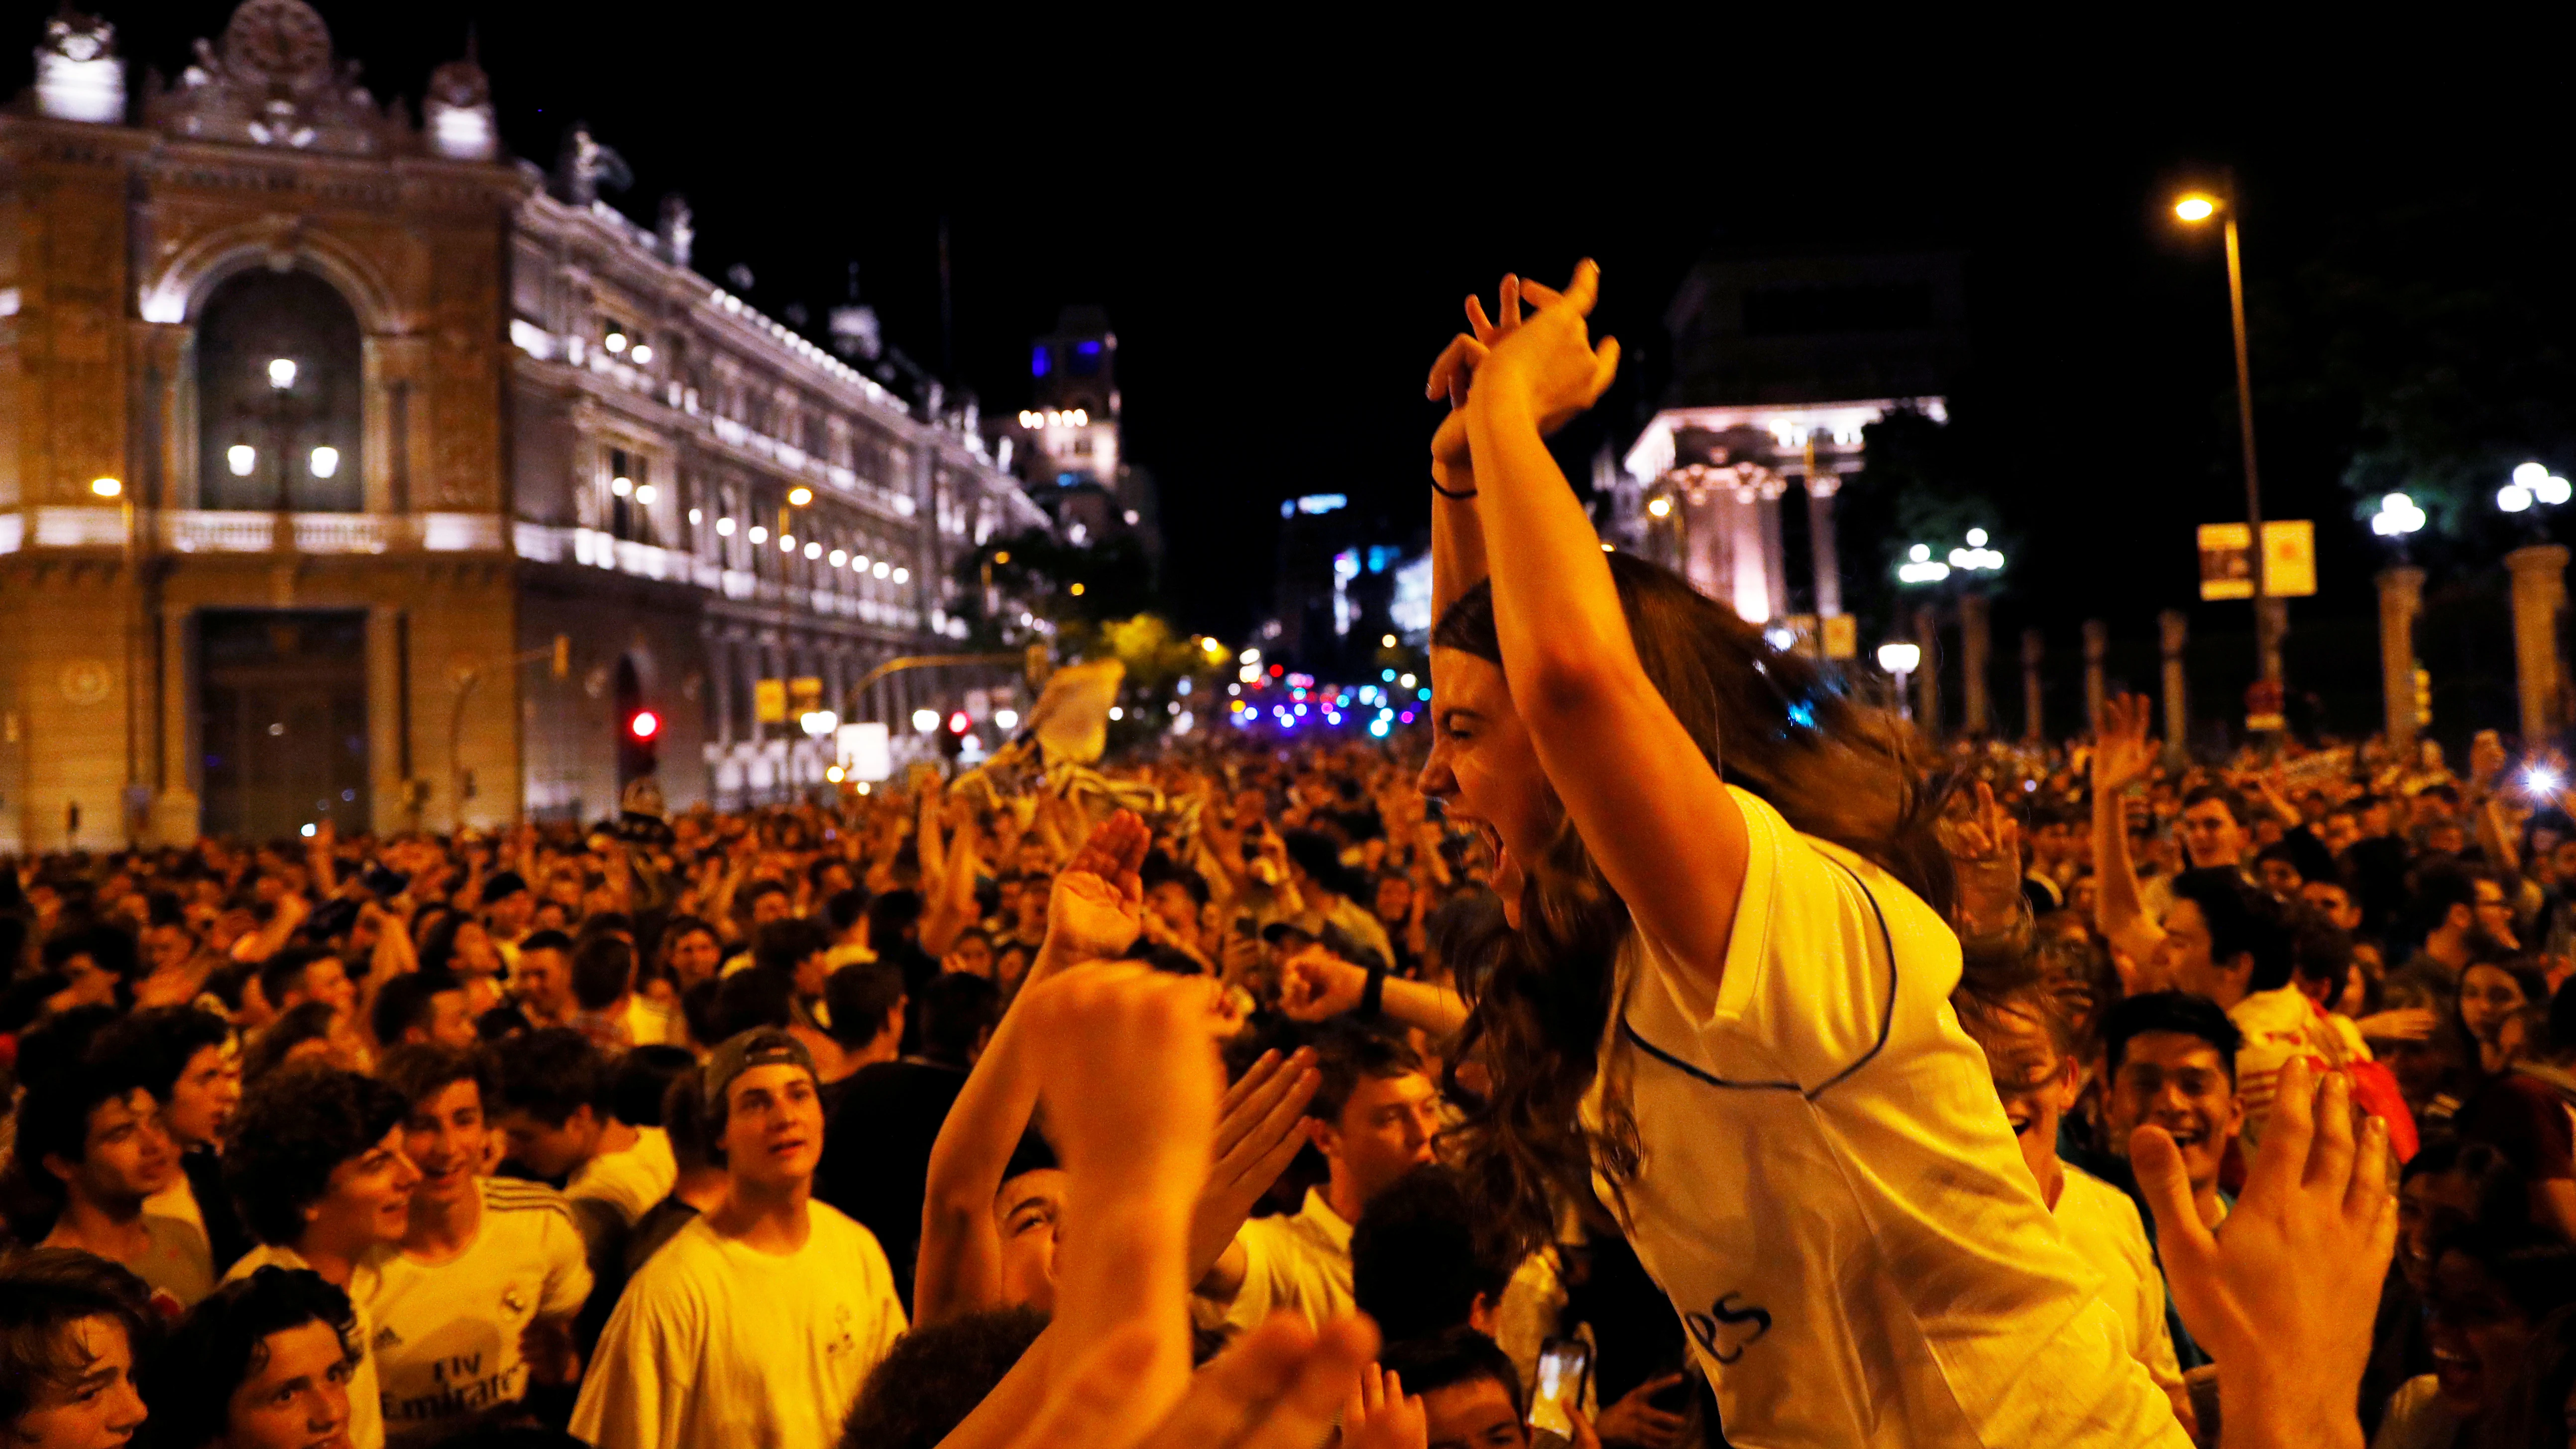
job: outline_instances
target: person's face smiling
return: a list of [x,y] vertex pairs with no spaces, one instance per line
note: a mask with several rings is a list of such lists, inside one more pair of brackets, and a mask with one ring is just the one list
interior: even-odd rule
[[1480,834],[1496,859],[1494,885],[1512,925],[1519,925],[1520,897],[1527,863],[1543,852],[1561,817],[1531,738],[1515,708],[1501,667],[1465,651],[1443,647],[1433,650],[1433,668],[1439,682],[1432,749],[1418,782],[1422,795],[1442,801],[1448,818]]

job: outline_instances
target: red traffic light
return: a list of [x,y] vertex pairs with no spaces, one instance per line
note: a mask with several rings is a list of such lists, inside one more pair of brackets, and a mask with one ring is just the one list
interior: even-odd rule
[[656,714],[649,710],[639,710],[629,720],[628,729],[631,736],[638,741],[653,739],[658,733],[661,723]]
[[947,722],[947,726],[951,733],[961,736],[971,728],[972,721],[964,711],[956,711],[951,714]]

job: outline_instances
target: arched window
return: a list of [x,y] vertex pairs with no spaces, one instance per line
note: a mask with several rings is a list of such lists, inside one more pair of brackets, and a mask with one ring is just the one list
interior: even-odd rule
[[195,355],[200,429],[199,498],[205,508],[310,512],[361,511],[365,505],[361,460],[363,365],[360,327],[354,311],[331,284],[310,272],[252,269],[218,285],[200,311]]

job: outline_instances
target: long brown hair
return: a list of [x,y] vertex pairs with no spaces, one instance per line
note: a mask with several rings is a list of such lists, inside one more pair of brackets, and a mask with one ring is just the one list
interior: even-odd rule
[[[1579,1105],[1593,1081],[1610,1010],[1617,953],[1633,927],[1628,912],[1567,820],[1526,871],[1521,927],[1462,948],[1457,978],[1472,1007],[1451,1060],[1451,1089],[1468,1113],[1448,1137],[1456,1160],[1504,1246],[1524,1253],[1548,1240],[1556,1201],[1590,1202],[1595,1167],[1616,1188],[1635,1174],[1640,1151],[1623,1092],[1606,1093],[1603,1131],[1583,1127]],[[1889,872],[1946,917],[1954,894],[1951,866],[1933,827],[1945,789],[1928,777],[1910,729],[1892,712],[1856,697],[1840,675],[1811,659],[1773,648],[1758,630],[1664,569],[1620,553],[1606,558],[1643,669],[1712,767],[1777,809],[1795,829],[1845,847]],[[1479,582],[1444,612],[1431,641],[1502,665],[1489,582]],[[1459,1063],[1479,1064],[1491,1086],[1479,1093],[1456,1080]]]

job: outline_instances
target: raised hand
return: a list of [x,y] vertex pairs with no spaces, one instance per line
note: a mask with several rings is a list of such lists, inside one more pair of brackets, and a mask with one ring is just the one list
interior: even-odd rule
[[1357,1389],[1345,1401],[1342,1413],[1341,1449],[1428,1449],[1428,1425],[1422,1400],[1404,1395],[1399,1375],[1372,1363],[1361,1370]]
[[1596,347],[1590,340],[1586,321],[1598,297],[1599,267],[1589,259],[1580,262],[1562,294],[1535,282],[1522,281],[1519,294],[1538,308],[1517,326],[1497,333],[1477,371],[1480,378],[1505,378],[1505,386],[1524,394],[1543,435],[1591,406],[1614,378],[1620,349],[1614,339],[1604,338]]
[[1032,980],[1082,962],[1119,959],[1128,952],[1144,929],[1140,870],[1149,837],[1140,819],[1132,811],[1120,810],[1095,829],[1053,880],[1047,911],[1047,934],[1039,962],[1032,965]]
[[2149,701],[2143,696],[2125,693],[2108,698],[2095,722],[2096,744],[2092,762],[2092,788],[2097,799],[2115,794],[2144,779],[2156,763],[2156,747],[2148,737]]
[[1358,1008],[1368,977],[1365,968],[1340,959],[1320,944],[1312,945],[1281,964],[1280,1003],[1282,1012],[1298,1022],[1317,1022]]
[[1603,1409],[1594,1431],[1624,1445],[1637,1445],[1644,1449],[1671,1449],[1680,1444],[1685,1422],[1684,1416],[1655,1407],[1651,1400],[1657,1394],[1685,1382],[1685,1375],[1677,1371],[1646,1380],[1613,1404]]
[[[2163,1128],[2142,1125],[2131,1137],[2131,1159],[2156,1221],[2157,1240],[2174,1301],[2193,1337],[2220,1363],[2228,1410],[2221,1428],[2222,1449],[2287,1449],[2291,1446],[2359,1446],[2362,1441],[2355,1406],[2372,1339],[2373,1319],[2395,1240],[2396,1216],[2387,1180],[2387,1128],[2369,1116],[2357,1135],[2346,1076],[2328,1073],[2321,1088],[2306,1061],[2295,1058],[2281,1071],[2273,1111],[2241,1197],[2215,1231],[2201,1222],[2177,1146]],[[2297,1335],[2283,1336],[2283,1324],[2300,1325]]]
[[1222,1099],[1214,1144],[1215,1162],[1193,1215],[1189,1281],[1200,1280],[1234,1237],[1254,1206],[1308,1140],[1301,1126],[1304,1110],[1321,1084],[1312,1049],[1302,1048],[1284,1059],[1275,1051],[1264,1053]]

